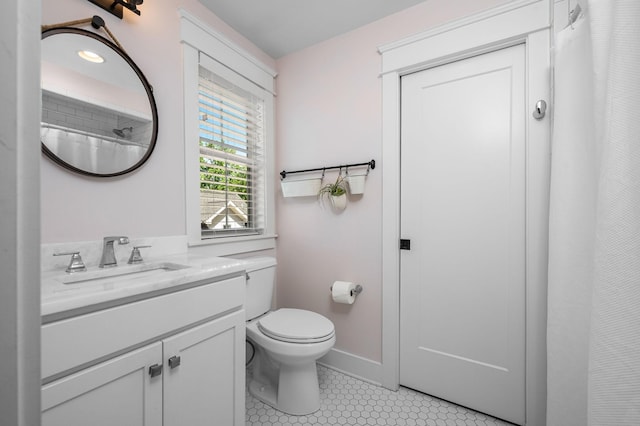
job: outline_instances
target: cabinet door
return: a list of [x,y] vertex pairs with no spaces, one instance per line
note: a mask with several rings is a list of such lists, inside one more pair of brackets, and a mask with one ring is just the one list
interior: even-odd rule
[[165,373],[163,374],[164,392],[164,426],[208,426],[212,425],[231,426],[240,426],[245,424],[245,398],[244,394],[245,378],[245,347],[245,312],[242,310],[196,327],[164,340]]
[[162,344],[158,342],[96,365],[43,386],[42,391],[42,426],[112,426],[117,425],[138,426],[162,426],[162,376],[150,377],[149,367],[162,361]]

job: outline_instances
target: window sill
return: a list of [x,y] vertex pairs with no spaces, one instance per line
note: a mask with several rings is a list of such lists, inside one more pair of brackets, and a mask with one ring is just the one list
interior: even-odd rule
[[263,250],[275,249],[275,242],[278,235],[272,234],[266,235],[259,235],[241,236],[213,238],[204,240],[192,241],[188,243],[189,252],[199,254],[203,254],[215,256],[228,256],[246,253]]

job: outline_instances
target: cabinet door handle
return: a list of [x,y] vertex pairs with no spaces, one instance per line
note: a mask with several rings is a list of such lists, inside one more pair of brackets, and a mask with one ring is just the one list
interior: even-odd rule
[[152,378],[158,376],[162,374],[163,365],[155,364],[149,367],[149,374]]
[[177,367],[181,364],[181,357],[179,356],[173,356],[168,359],[168,363],[170,368],[173,369]]

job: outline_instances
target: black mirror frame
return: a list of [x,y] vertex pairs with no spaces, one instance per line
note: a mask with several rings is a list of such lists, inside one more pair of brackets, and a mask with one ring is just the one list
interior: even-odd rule
[[105,178],[119,176],[129,173],[139,168],[148,160],[154,149],[157,141],[158,125],[158,114],[152,87],[141,70],[131,58],[121,49],[115,44],[109,40],[93,32],[77,28],[69,27],[60,27],[42,31],[41,40],[56,34],[67,33],[72,33],[92,38],[106,45],[115,51],[118,55],[122,57],[134,71],[143,85],[147,94],[151,109],[152,115],[152,133],[149,146],[143,157],[134,165],[124,170],[117,172],[100,174],[80,169],[62,160],[47,148],[45,144],[41,141],[42,152],[53,161],[65,169],[87,176]]

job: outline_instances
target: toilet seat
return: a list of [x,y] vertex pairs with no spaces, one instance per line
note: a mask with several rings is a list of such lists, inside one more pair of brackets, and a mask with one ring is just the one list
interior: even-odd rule
[[310,311],[297,309],[283,308],[265,315],[258,320],[257,327],[262,333],[271,338],[280,341],[292,343],[316,343],[326,341],[332,338],[335,332],[333,323],[322,315]]

